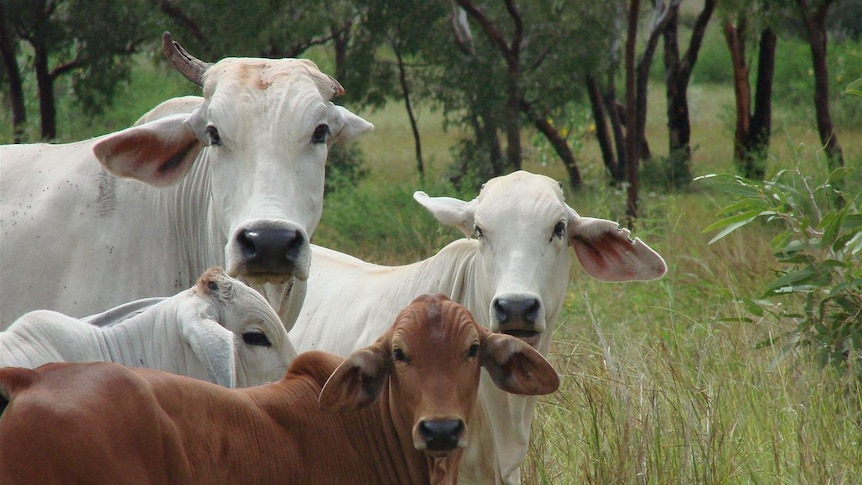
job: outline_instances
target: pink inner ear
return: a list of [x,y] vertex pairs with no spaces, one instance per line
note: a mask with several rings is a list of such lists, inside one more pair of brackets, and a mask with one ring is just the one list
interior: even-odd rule
[[180,124],[181,120],[160,120],[155,122],[128,129],[109,136],[100,141],[93,146],[94,153],[106,169],[119,176],[133,178],[153,186],[165,186],[175,183],[183,176],[193,163],[198,151],[202,146],[187,127]]
[[581,264],[587,273],[600,280],[612,282],[652,280],[661,277],[666,271],[665,261],[654,251],[638,239],[631,241],[627,238],[628,232],[623,230],[612,231],[603,231],[588,238],[577,235],[572,237],[571,243]]

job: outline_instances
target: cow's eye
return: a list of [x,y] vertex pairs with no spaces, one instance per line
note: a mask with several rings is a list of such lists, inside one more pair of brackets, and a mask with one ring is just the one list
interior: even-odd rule
[[470,347],[468,352],[468,356],[472,358],[477,356],[479,351],[479,344],[473,343]]
[[217,128],[212,125],[208,125],[205,130],[206,135],[208,139],[208,145],[213,146],[211,145],[218,146],[222,146],[222,142]]
[[321,124],[316,127],[312,136],[312,143],[319,144],[326,143],[327,139],[327,136],[331,134],[330,127],[326,124]]
[[252,345],[266,347],[271,347],[272,343],[264,333],[259,331],[252,331],[243,333],[242,337],[244,342],[249,345]]
[[407,358],[403,351],[399,348],[395,348],[392,352],[392,356],[395,361],[402,362],[406,362]]
[[484,235],[482,229],[477,225],[474,226],[473,234],[476,239],[483,239]]
[[553,236],[559,238],[563,238],[566,232],[566,225],[563,221],[559,221],[554,227],[553,232]]

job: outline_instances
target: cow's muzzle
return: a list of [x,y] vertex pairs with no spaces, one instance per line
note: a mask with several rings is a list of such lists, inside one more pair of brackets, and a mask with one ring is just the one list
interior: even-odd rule
[[494,298],[492,305],[492,320],[498,331],[520,339],[535,348],[538,343],[544,330],[542,301],[537,297],[526,295],[505,295]]
[[464,438],[466,426],[463,420],[459,419],[428,419],[419,421],[417,428],[419,439],[416,448],[421,451],[436,452],[447,452],[466,445]]
[[227,248],[227,257],[228,274],[246,280],[254,280],[280,284],[293,277],[303,280],[307,279],[310,259],[310,245],[304,230],[292,224],[267,223],[269,224],[251,224],[236,230]]

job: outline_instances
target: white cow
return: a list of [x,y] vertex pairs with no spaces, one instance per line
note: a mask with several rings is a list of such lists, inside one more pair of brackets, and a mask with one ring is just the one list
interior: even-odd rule
[[337,139],[350,139],[372,128],[370,123],[329,101],[344,89],[309,60],[287,59],[228,58],[211,65],[194,59],[165,34],[164,50],[183,74],[203,87],[203,101],[190,113],[175,114],[90,140],[68,144],[9,145],[0,147],[0,330],[29,310],[46,308],[79,317],[139,298],[173,295],[191,286],[208,267],[218,265],[265,294],[289,329],[302,302],[310,257],[309,238],[321,218],[325,163],[329,145]]
[[[378,266],[323,247],[312,246],[312,263],[307,295],[297,322],[289,334],[298,350],[320,349],[344,355],[371,342],[400,309],[421,293],[442,293],[467,307],[477,320],[495,331],[517,336],[548,356],[554,327],[566,294],[569,277],[569,246],[573,247],[582,267],[593,277],[607,281],[652,280],[667,272],[664,260],[639,239],[630,240],[629,231],[608,220],[581,217],[566,204],[559,184],[548,177],[521,171],[487,181],[478,197],[470,202],[444,197],[432,198],[419,191],[413,197],[439,220],[475,238],[457,240],[424,261],[397,267]],[[520,483],[520,466],[526,455],[536,398],[503,394],[483,374],[475,430],[461,466],[460,483]]]
[[12,366],[34,368],[50,362],[81,362],[102,361],[119,363],[127,366],[151,368],[205,380],[228,387],[248,387],[276,381],[282,378],[296,353],[277,314],[260,294],[238,280],[231,278],[220,268],[213,268],[202,275],[194,287],[149,306],[139,313],[123,311],[123,320],[101,327],[50,310],[35,310],[22,316],[0,335],[0,367]]

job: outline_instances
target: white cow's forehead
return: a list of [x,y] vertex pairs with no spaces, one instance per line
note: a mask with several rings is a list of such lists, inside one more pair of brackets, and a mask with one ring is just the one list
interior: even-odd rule
[[[212,96],[214,88],[233,83],[257,89],[264,90],[281,83],[283,79],[293,77],[305,77],[313,80],[317,86],[319,91],[329,91],[324,86],[331,86],[332,80],[320,71],[313,62],[305,59],[271,59],[249,58],[226,58],[209,67],[203,75],[203,93],[205,98]],[[326,93],[330,98],[332,93]]]
[[477,223],[493,223],[496,219],[505,224],[513,223],[523,215],[526,220],[522,222],[542,225],[555,222],[566,218],[566,206],[563,193],[558,183],[549,177],[522,172],[517,172],[507,176],[495,178],[487,182],[481,191],[475,217]]

